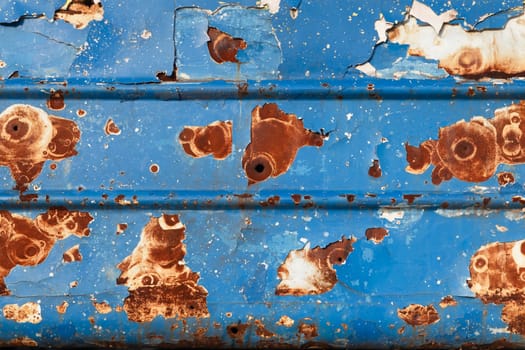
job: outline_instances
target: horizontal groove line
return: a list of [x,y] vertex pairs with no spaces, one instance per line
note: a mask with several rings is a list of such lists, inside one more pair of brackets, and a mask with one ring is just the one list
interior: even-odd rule
[[25,79],[4,80],[0,85],[0,99],[15,99],[48,98],[51,89],[65,91],[67,99],[146,100],[228,100],[251,99],[309,99],[390,100],[408,99],[419,100],[440,99],[444,100],[465,99],[523,99],[524,82],[516,81],[511,84],[495,84],[488,82],[464,82],[427,80],[417,81],[397,81],[370,79],[326,80],[275,80],[234,82],[230,81],[188,82],[154,82],[136,83],[114,82],[71,79],[66,81],[47,81],[43,82]]
[[525,197],[495,193],[474,194],[470,193],[408,193],[392,192],[377,194],[342,191],[289,191],[285,190],[252,192],[202,191],[175,190],[129,191],[98,191],[85,190],[81,191],[49,191],[36,195],[28,194],[27,200],[22,200],[12,192],[6,191],[0,192],[0,210],[20,209],[19,210],[33,209],[44,210],[51,207],[65,207],[69,209],[88,210],[201,210],[210,211],[233,210],[306,210],[312,209],[333,210],[376,210],[380,209],[403,210],[432,210],[441,209],[445,210],[468,209],[474,214],[481,214],[497,210],[520,210],[525,207]]

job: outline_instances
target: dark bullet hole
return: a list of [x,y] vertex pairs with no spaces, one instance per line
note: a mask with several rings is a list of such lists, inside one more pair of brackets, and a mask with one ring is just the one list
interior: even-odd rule
[[254,167],[255,172],[262,173],[264,171],[265,167],[263,164],[259,163]]

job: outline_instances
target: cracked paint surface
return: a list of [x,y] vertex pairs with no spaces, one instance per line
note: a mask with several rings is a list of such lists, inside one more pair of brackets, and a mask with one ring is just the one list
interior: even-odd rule
[[231,5],[224,5],[213,11],[194,7],[183,7],[176,10],[175,19],[176,23],[175,32],[177,79],[182,81],[193,80],[227,79],[231,80],[258,79],[271,79],[277,76],[278,67],[281,62],[281,53],[280,44],[272,26],[270,13],[266,10],[260,8]]

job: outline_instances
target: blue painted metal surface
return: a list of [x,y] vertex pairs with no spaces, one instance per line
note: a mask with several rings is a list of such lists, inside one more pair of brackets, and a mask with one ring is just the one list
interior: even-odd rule
[[[200,347],[413,347],[524,343],[519,322],[524,291],[519,279],[495,282],[494,275],[519,274],[522,260],[509,250],[500,260],[474,260],[473,255],[485,245],[509,242],[518,247],[523,237],[523,194],[519,120],[504,122],[518,128],[503,130],[495,111],[519,104],[525,87],[521,75],[490,71],[472,76],[450,73],[439,59],[409,54],[410,45],[381,39],[413,17],[426,28],[421,14],[409,11],[421,2],[277,1],[223,3],[218,1],[161,1],[150,4],[135,0],[117,1],[89,2],[81,9],[95,13],[76,28],[72,3],[0,1],[0,112],[20,103],[43,113],[28,129],[36,134],[32,142],[16,139],[21,126],[13,127],[5,113],[0,116],[3,158],[0,164],[1,271],[6,285],[0,300],[3,345],[195,346]],[[457,17],[443,23],[481,32],[505,30],[507,21],[523,13],[522,1],[428,2],[424,2],[436,15],[457,9]],[[231,152],[220,159],[203,151],[217,146],[205,135],[203,147],[183,148],[181,134],[186,127],[205,127],[218,121],[231,122]],[[450,127],[480,116],[471,127],[483,127],[494,142],[477,133],[463,149],[455,148],[462,131],[453,131],[450,142],[429,143],[428,169],[407,162],[408,147],[440,139]],[[244,167],[248,145],[264,144],[275,163],[287,163],[276,154],[297,152],[281,173],[249,185],[250,171],[257,177],[264,169]],[[51,116],[67,119],[81,132],[78,139],[60,133]],[[216,50],[226,61],[218,63],[210,52],[210,26],[220,32]],[[75,152],[53,159],[49,143],[59,143]],[[274,120],[274,133],[254,132],[265,117]],[[51,219],[77,222],[58,235]],[[454,173],[448,147],[461,156],[459,169]],[[481,162],[469,164],[472,143],[479,149]],[[486,165],[494,167],[485,180],[476,180]],[[21,165],[44,163],[34,175]],[[296,294],[284,296],[283,278]],[[18,158],[13,158],[18,142],[26,148]],[[25,306],[31,317],[27,318],[12,305]],[[323,143],[308,147],[307,136]],[[375,28],[383,17],[387,30]],[[430,175],[441,166],[443,177]],[[278,108],[265,115],[264,105]],[[78,221],[79,213],[92,220]],[[374,69],[357,69],[367,63]],[[16,243],[26,236],[32,242]],[[34,154],[28,150],[42,143]],[[509,292],[508,298],[494,297]]]

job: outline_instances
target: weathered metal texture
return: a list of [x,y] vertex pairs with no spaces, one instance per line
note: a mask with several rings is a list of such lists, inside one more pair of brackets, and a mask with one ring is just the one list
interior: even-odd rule
[[402,1],[239,1],[231,4],[217,1],[163,1],[150,4],[142,1],[0,1],[0,210],[0,300],[1,344],[8,346],[164,346],[229,348],[282,347],[428,347],[524,346],[523,305],[525,294],[523,231],[524,123],[522,46],[525,30],[522,2]]

